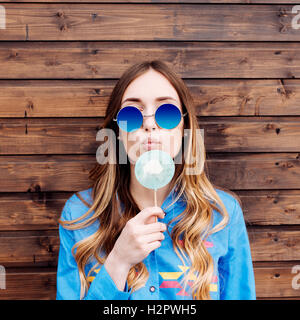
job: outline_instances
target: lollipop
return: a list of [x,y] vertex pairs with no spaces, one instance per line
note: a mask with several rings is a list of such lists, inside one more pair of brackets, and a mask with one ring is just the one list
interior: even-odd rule
[[159,150],[151,150],[142,154],[137,161],[135,165],[135,174],[138,181],[145,187],[154,190],[154,201],[156,207],[157,205],[156,190],[166,185],[170,182],[174,175],[175,169],[175,165],[173,160],[169,154],[163,151]]

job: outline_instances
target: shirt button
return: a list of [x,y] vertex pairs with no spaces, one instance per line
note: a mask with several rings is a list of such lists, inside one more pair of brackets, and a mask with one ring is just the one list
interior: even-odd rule
[[153,286],[151,286],[149,290],[152,292],[156,291],[155,290],[155,287]]

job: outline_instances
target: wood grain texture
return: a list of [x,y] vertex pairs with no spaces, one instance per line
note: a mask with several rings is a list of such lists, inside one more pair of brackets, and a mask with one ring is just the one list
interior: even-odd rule
[[22,272],[18,271],[6,273],[6,290],[0,290],[0,299],[3,300],[56,300],[56,273],[53,269],[49,271],[41,270],[37,268],[33,270]]
[[[0,133],[3,137],[1,141],[0,151],[2,155],[16,154],[95,154],[97,147],[104,141],[100,136],[103,123],[103,118],[51,119],[38,119],[29,118],[25,119],[0,119]],[[215,117],[211,118],[199,118],[199,126],[204,139],[206,152],[296,152],[300,150],[300,122],[299,118],[282,118],[274,117],[254,118]],[[77,144],[73,144],[76,139]]]
[[22,194],[7,193],[0,194],[0,231],[36,230],[50,230],[58,228],[58,218],[59,218],[63,207],[68,198],[74,193],[72,192],[68,193],[62,192],[47,193],[41,192],[33,192],[31,193],[20,193]]
[[[31,192],[83,190],[89,186],[88,177],[89,171],[97,164],[95,155],[35,155],[33,156],[2,156],[0,159],[0,174],[6,185],[0,184],[0,192]],[[232,190],[237,189],[245,190],[248,189],[296,189],[300,188],[300,182],[299,178],[300,170],[300,160],[299,153],[232,153],[228,154],[224,153],[208,154],[207,160],[208,176],[214,184],[225,187]]]
[[[104,117],[107,104],[114,85],[116,84],[117,80],[96,80],[0,80],[0,117],[23,117],[27,118],[44,117]],[[227,116],[300,116],[300,79],[251,80],[243,79],[184,79],[185,83],[191,92],[195,105],[194,109],[197,115],[203,117],[212,116],[216,117]]]
[[[0,194],[0,231],[55,230],[58,228],[58,221],[62,208],[67,200],[74,192],[44,192],[18,193],[7,193]],[[242,208],[245,220],[248,226],[263,226],[300,225],[300,194],[299,190],[268,190],[259,191],[241,190],[236,192],[242,202]]]
[[0,236],[1,241],[0,258],[0,263],[6,267],[15,266],[21,267],[28,266],[39,266],[41,265],[52,266],[57,264],[59,245],[58,231],[54,232],[50,230],[41,232],[37,231],[25,232],[16,232],[2,233]]
[[141,41],[135,42],[93,42],[87,41],[77,42],[37,42],[1,42],[0,53],[0,79],[106,79],[119,78],[124,71],[132,64],[146,60],[159,59],[165,61],[181,78],[259,78],[272,79],[285,78],[300,78],[300,50],[299,43],[295,42],[183,42],[145,42]]
[[290,153],[286,154],[282,153],[233,153],[229,155],[224,153],[220,153],[209,157],[207,163],[209,170],[209,176],[211,180],[218,185],[227,187],[229,189],[298,189],[300,186],[298,183],[299,179],[299,167],[300,163],[299,158],[299,154]]
[[246,10],[244,4],[225,4],[221,6],[217,4],[134,4],[91,4],[87,6],[83,4],[41,4],[24,4],[20,6],[16,4],[5,4],[7,20],[5,32],[0,33],[0,40],[60,40],[64,41],[75,40],[155,40],[208,41],[299,41],[299,31],[291,26],[296,14],[292,12],[293,5],[282,4],[264,5],[248,5]]

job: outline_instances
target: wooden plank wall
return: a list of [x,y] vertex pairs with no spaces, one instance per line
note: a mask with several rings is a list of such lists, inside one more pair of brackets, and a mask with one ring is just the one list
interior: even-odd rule
[[87,174],[95,162],[96,143],[95,135],[103,119],[109,95],[116,81],[127,67],[140,60],[161,59],[170,64],[186,82],[194,95],[200,126],[204,127],[210,177],[213,181],[234,191],[241,197],[253,256],[258,299],[300,299],[300,291],[292,288],[292,267],[300,263],[300,29],[292,29],[292,8],[299,0],[198,0],[132,1],[114,0],[104,3],[98,0],[65,0],[63,4],[56,0],[0,1],[6,12],[6,29],[0,30],[0,240],[0,264],[6,267],[6,290],[0,290],[0,299],[56,299],[56,270],[59,244],[57,219],[67,198],[75,192],[88,188]]

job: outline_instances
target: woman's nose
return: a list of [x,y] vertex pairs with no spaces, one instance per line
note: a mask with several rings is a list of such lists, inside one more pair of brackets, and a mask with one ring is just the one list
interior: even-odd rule
[[143,124],[143,128],[147,131],[149,130],[153,130],[158,129],[158,127],[155,120],[155,115],[153,112],[153,115],[149,116],[144,116]]

